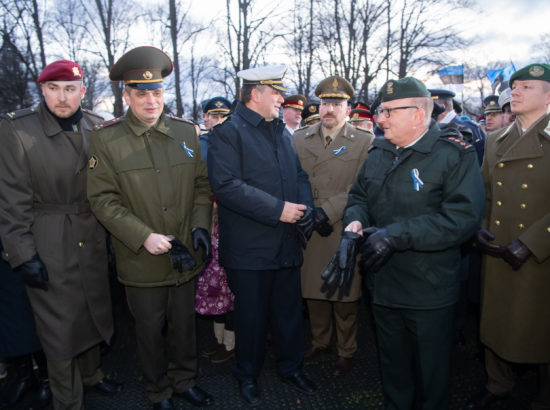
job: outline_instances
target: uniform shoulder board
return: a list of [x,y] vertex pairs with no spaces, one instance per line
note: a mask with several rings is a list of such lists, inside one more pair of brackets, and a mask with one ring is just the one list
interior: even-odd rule
[[168,117],[174,120],[187,123],[193,125],[193,126],[198,125],[194,121],[188,120],[180,117],[174,116],[176,115],[169,114]]
[[120,122],[121,121],[123,117],[118,117],[101,123],[94,126],[93,130],[95,130],[96,131],[115,124]]
[[295,132],[298,131],[306,129],[309,127],[310,127],[310,125],[306,125],[308,124],[304,125],[296,129]]
[[91,116],[95,117],[103,121],[104,118],[102,116],[95,112],[87,109],[82,108],[82,111],[87,114]]
[[28,107],[30,108],[26,108],[18,110],[13,112],[9,112],[2,115],[2,118],[6,118],[12,120],[18,119],[35,113],[38,112],[38,111],[37,107]]
[[473,149],[473,145],[468,142],[466,142],[458,137],[453,135],[454,136],[442,136],[441,139],[450,143],[454,145],[454,146],[463,150]]

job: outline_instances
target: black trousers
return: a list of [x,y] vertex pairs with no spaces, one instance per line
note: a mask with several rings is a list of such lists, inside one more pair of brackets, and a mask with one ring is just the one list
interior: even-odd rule
[[[126,286],[126,290],[128,301],[136,323],[137,351],[143,373],[148,383],[146,388],[148,399],[154,403],[170,398],[173,392],[181,393],[195,385],[197,366],[195,304],[195,294],[196,278],[180,286],[168,286],[148,288]],[[166,341],[162,333],[165,323],[167,324]]]
[[247,379],[256,379],[260,373],[265,358],[267,329],[270,325],[277,361],[278,373],[284,377],[289,376],[301,369],[304,353],[304,337],[300,275],[299,267],[287,269],[251,271],[252,270],[235,270],[227,269],[228,283],[235,296],[234,313],[234,319],[236,342],[236,355],[237,363],[233,373],[239,381]]

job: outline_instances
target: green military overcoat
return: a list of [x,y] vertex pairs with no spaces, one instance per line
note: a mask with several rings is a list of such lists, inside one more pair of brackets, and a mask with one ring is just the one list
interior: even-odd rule
[[308,127],[297,130],[294,134],[295,148],[303,168],[309,176],[315,207],[321,207],[327,215],[330,223],[334,229],[332,234],[327,237],[322,237],[315,231],[312,236],[304,253],[304,262],[301,272],[302,294],[304,298],[348,302],[358,300],[361,295],[361,277],[355,274],[348,293],[329,291],[323,287],[324,283],[321,277],[321,272],[334,254],[340,242],[343,229],[342,224],[342,214],[348,198],[348,192],[368,154],[368,150],[374,138],[373,134],[365,130],[359,129],[348,123],[344,125],[330,145],[326,149],[320,123]]
[[101,122],[103,118],[85,111],[78,125],[78,132],[64,131],[42,102],[37,108],[31,108],[8,114],[0,124],[0,139],[2,146],[0,153],[0,227],[4,249],[3,257],[14,268],[29,260],[36,252],[41,257],[49,273],[48,291],[26,287],[36,320],[37,331],[43,348],[49,359],[69,359],[102,341],[109,341],[113,333],[112,314],[107,265],[106,232],[91,212],[86,195],[86,176],[89,136],[94,124]]
[[[127,286],[150,287],[176,285],[189,281],[199,273],[204,265],[202,250],[194,251],[192,241],[192,228],[203,228],[209,230],[211,220],[212,194],[209,183],[205,161],[202,157],[198,138],[193,123],[178,118],[162,115],[154,128],[139,121],[129,109],[125,117],[101,124],[91,135],[88,178],[88,196],[94,213],[112,235],[119,281]],[[143,246],[145,239],[153,232],[178,237],[192,254],[197,266],[191,271],[184,269],[182,273],[173,268],[169,255],[152,255]]]
[[534,253],[519,270],[515,271],[501,259],[485,256],[482,289],[481,341],[503,358],[512,362],[535,363],[550,363],[550,175],[550,115],[546,115],[521,136],[519,122],[489,135],[487,139],[482,170],[487,192],[486,212],[484,226],[495,235],[495,244],[506,245],[518,238]]

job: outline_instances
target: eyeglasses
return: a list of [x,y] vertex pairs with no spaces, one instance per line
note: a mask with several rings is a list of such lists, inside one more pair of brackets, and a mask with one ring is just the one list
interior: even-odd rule
[[377,115],[379,115],[383,114],[386,118],[390,118],[391,112],[395,110],[406,109],[412,108],[417,109],[419,109],[419,107],[415,106],[397,106],[399,107],[387,108],[383,108],[379,107],[376,111]]

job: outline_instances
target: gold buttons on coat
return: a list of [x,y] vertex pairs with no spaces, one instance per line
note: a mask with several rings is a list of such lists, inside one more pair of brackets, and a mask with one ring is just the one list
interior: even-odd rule
[[84,247],[84,242],[79,242],[78,245],[81,249],[82,248]]
[[521,187],[523,189],[527,189],[528,187],[528,185],[526,184],[522,184]]
[[496,226],[500,226],[501,223],[500,220],[496,220],[495,223]]
[[524,229],[524,224],[521,224],[521,222],[518,226],[518,227],[520,230]]
[[503,168],[504,167],[504,163],[501,162],[500,164],[499,162],[497,166],[500,168]]
[[534,168],[533,164],[529,164],[528,163],[527,168],[530,169]]
[[521,209],[526,209],[527,207],[528,206],[524,203],[520,204],[520,206]]
[[501,187],[503,184],[501,181],[497,181],[497,186]]
[[497,206],[502,206],[502,202],[500,201],[498,201],[496,202]]

